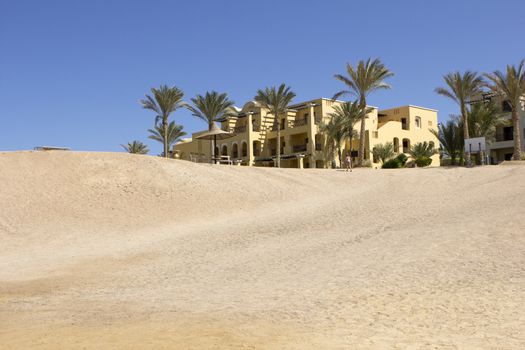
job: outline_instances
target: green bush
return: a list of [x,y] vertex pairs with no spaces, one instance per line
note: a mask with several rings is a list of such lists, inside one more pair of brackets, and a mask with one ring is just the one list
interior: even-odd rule
[[418,168],[419,167],[424,167],[428,166],[432,163],[432,159],[428,157],[427,157],[416,158],[415,162]]
[[405,166],[408,158],[404,153],[400,153],[395,159],[397,159],[403,167]]
[[382,168],[389,169],[397,168],[401,168],[402,167],[402,163],[396,158],[388,160],[384,164],[383,162]]

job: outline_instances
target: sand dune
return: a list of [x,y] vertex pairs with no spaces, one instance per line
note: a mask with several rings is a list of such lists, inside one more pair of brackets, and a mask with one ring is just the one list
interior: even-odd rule
[[525,339],[525,167],[515,166],[457,169],[358,170],[352,173],[324,170],[270,169],[201,165],[153,157],[111,153],[17,152],[0,154],[0,349],[55,349],[62,348],[107,349],[524,349]]

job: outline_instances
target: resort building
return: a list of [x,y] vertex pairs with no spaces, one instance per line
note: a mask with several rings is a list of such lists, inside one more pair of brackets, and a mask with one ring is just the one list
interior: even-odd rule
[[[503,117],[507,120],[505,124],[496,128],[495,141],[487,144],[487,154],[489,155],[491,164],[497,164],[505,160],[511,160],[514,152],[514,129],[512,121],[511,107],[508,102],[500,96],[496,95],[493,93],[485,93],[481,96],[481,100],[472,101],[471,103],[483,101],[494,101],[499,106],[504,113]],[[525,95],[524,97],[518,113],[521,126],[525,126]],[[525,151],[525,130],[524,128],[520,134],[521,138],[521,142],[522,152]]]
[[[232,138],[218,141],[215,154],[223,156],[242,165],[253,166],[273,166],[277,149],[277,123],[280,123],[281,133],[281,167],[331,168],[332,158],[324,136],[319,127],[321,123],[327,123],[331,118],[329,114],[334,111],[334,106],[343,102],[322,98],[291,105],[287,113],[276,119],[272,114],[268,115],[267,110],[254,101],[246,103],[239,111],[237,116],[221,121],[221,129],[235,134]],[[438,147],[438,140],[429,129],[437,129],[437,110],[408,105],[380,111],[377,107],[370,107],[370,111],[365,121],[366,137],[364,158],[371,166],[380,167],[379,160],[373,159],[372,150],[375,145],[392,141],[396,153],[406,153],[413,144],[425,141]],[[196,139],[206,130],[193,134],[191,139],[186,139],[175,145],[173,150],[176,157],[192,161],[209,160],[211,156],[211,141]],[[348,140],[343,148],[345,154],[352,152],[353,160],[358,156],[359,141],[356,137],[351,148]],[[432,157],[432,166],[439,166],[439,154]],[[355,130],[359,132],[361,123],[356,123]]]

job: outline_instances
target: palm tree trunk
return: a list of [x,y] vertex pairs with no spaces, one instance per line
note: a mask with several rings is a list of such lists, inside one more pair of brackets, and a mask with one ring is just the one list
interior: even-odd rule
[[167,158],[168,158],[168,129],[167,116],[163,118],[164,141],[164,157]]
[[[360,132],[359,149],[358,160],[358,164],[359,166],[363,166],[364,162],[365,142],[365,117],[361,122]],[[365,109],[366,109],[366,101],[363,95],[360,99],[360,108]]]
[[519,116],[517,111],[517,107],[515,107],[512,111],[513,130],[514,144],[514,154],[513,156],[514,160],[520,160],[521,158],[521,144],[520,125],[520,121]]
[[[469,137],[469,132],[468,117],[466,107],[464,103],[461,106],[461,112],[463,123],[463,128],[464,140],[468,139]],[[471,166],[471,154],[469,149],[465,150],[466,162],[466,166],[469,167]]]
[[276,165],[279,169],[280,167],[281,150],[280,143],[280,134],[281,136],[280,129],[280,122],[276,116],[277,124],[277,140],[276,145],[277,143],[276,158]]

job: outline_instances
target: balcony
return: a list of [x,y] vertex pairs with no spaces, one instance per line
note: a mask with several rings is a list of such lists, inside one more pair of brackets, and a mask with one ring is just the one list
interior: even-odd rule
[[244,126],[238,126],[234,128],[234,132],[237,133],[242,133],[246,132],[246,125],[242,125]]
[[302,118],[304,119],[297,119],[294,121],[292,126],[295,127],[303,126],[308,124],[308,119],[306,118]]
[[305,145],[294,145],[292,148],[293,152],[305,152],[307,150],[307,146]]
[[514,140],[513,133],[510,133],[507,132],[503,133],[496,133],[495,137],[495,141],[498,142],[508,141],[512,141]]

